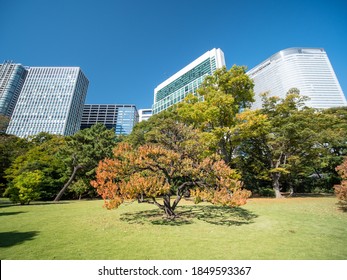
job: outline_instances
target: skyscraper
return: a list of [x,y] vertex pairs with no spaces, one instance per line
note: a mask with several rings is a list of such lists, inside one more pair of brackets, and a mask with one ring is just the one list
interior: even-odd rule
[[81,129],[88,128],[97,123],[102,123],[109,129],[113,129],[117,135],[125,135],[130,134],[134,126],[138,121],[139,116],[135,105],[107,104],[86,104],[84,106],[81,124]]
[[251,108],[256,109],[261,108],[262,104],[260,94],[268,91],[270,96],[276,96],[284,98],[289,89],[294,87],[299,89],[301,95],[309,97],[311,99],[304,104],[309,107],[318,108],[326,108],[342,106],[346,106],[346,100],[332,66],[324,49],[320,48],[291,48],[280,51],[247,72],[250,78],[254,80],[255,86],[254,88],[256,101]]
[[154,95],[153,114],[156,114],[168,108],[174,104],[181,102],[185,98],[188,93],[193,93],[194,95],[206,76],[210,75],[218,68],[225,66],[224,54],[221,49],[214,48],[201,56],[169,78],[156,87],[154,91]]
[[0,114],[6,116],[11,117],[12,113],[14,109],[19,95],[25,80],[27,73],[27,71],[22,65],[13,63],[6,60],[3,64],[0,64]]
[[16,135],[20,137],[27,137],[42,132],[64,135],[72,135],[80,129],[80,125],[83,109],[85,99],[89,82],[79,67],[30,67],[27,76],[15,108],[13,112],[11,120],[7,129],[7,133]]

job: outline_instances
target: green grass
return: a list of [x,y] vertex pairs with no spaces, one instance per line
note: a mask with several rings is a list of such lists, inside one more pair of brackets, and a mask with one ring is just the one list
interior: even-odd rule
[[195,205],[185,201],[178,209],[182,217],[173,221],[165,220],[155,206],[135,203],[122,206],[118,209],[109,211],[102,208],[103,201],[68,201],[57,204],[45,203],[36,203],[26,206],[13,205],[0,201],[0,259],[49,259],[136,259],[140,260],[171,259],[252,259],[347,259],[347,213],[340,210],[335,197],[276,199],[252,199],[243,207],[230,209],[207,204]]

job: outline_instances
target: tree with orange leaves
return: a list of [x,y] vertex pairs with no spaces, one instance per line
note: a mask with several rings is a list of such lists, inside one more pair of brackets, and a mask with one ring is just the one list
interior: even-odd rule
[[212,203],[231,207],[245,204],[247,198],[251,195],[250,191],[240,189],[243,185],[239,180],[240,176],[232,169],[217,155],[212,155],[204,157],[199,156],[195,153],[189,153],[187,149],[189,140],[177,136],[181,135],[190,130],[185,127],[177,129],[180,124],[173,122],[170,131],[171,139],[175,139],[172,134],[174,131],[179,140],[176,145],[170,144],[151,143],[134,148],[131,144],[121,143],[113,150],[113,159],[106,159],[100,162],[96,172],[96,180],[90,182],[104,200],[106,209],[116,208],[126,201],[137,201],[141,203],[146,202],[157,206],[164,211],[167,218],[176,218],[175,209],[185,194],[189,193],[195,197],[195,202],[207,201]]
[[339,200],[343,203],[347,203],[347,157],[346,157],[343,163],[340,165],[336,167],[336,170],[341,177],[342,178],[341,185],[335,185],[334,187],[335,193]]

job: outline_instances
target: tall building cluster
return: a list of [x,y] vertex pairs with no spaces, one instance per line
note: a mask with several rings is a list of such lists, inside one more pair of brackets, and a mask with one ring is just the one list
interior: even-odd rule
[[[96,123],[102,123],[109,129],[113,129],[116,134],[130,134],[135,124],[140,121],[147,120],[153,115],[165,110],[181,101],[190,93],[197,94],[196,90],[200,87],[206,76],[211,75],[216,69],[226,66],[224,55],[221,49],[215,48],[202,55],[157,86],[154,90],[153,108],[137,110],[136,106],[132,104],[85,104],[89,81],[79,67],[27,67],[8,61],[0,65],[0,114],[11,118],[6,132],[21,137],[28,137],[41,132],[64,135],[71,135],[81,129],[89,128]],[[250,70],[246,74],[254,81],[255,101],[251,109],[262,108],[261,93],[268,92],[270,96],[276,96],[283,98],[290,88],[298,88],[301,94],[309,97],[306,106],[320,109],[343,106],[347,106],[347,102],[326,52],[320,48],[290,48],[278,52]]]

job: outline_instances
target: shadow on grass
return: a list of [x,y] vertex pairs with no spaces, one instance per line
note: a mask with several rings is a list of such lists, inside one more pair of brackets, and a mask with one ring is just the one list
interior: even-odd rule
[[341,202],[341,201],[337,203],[339,210],[343,212],[347,212],[347,202]]
[[0,213],[0,217],[3,216],[9,216],[21,214],[24,213],[28,213],[24,211],[18,211],[16,212],[4,212]]
[[122,214],[120,218],[123,221],[130,223],[135,223],[140,224],[151,223],[155,225],[178,226],[193,224],[195,219],[197,219],[205,222],[211,224],[223,226],[239,226],[252,223],[254,219],[258,217],[257,215],[245,209],[238,207],[233,208],[210,205],[199,206],[201,205],[196,205],[194,206],[182,206],[177,208],[176,213],[178,217],[174,219],[167,219],[159,209],[156,209]]
[[0,232],[0,247],[10,247],[12,246],[21,244],[27,241],[33,240],[38,234],[40,232],[36,231],[24,232],[10,231],[12,232]]
[[42,205],[56,205],[65,204],[69,204],[72,202],[68,201],[61,201],[57,202],[47,201],[33,201],[28,204],[24,204],[22,205],[18,203],[6,202],[0,202],[0,208],[13,207],[15,206],[26,207]]

